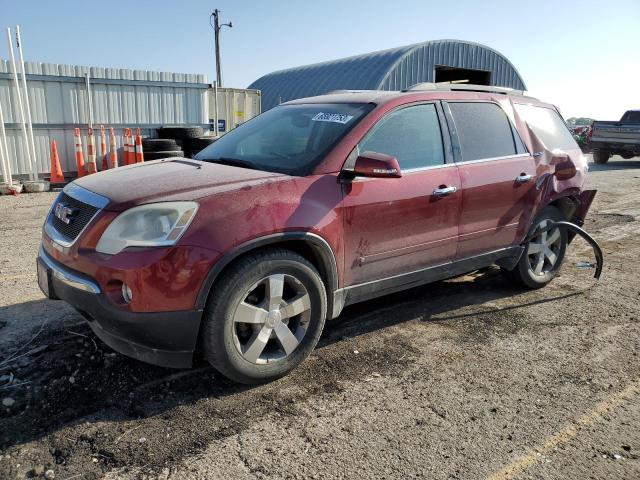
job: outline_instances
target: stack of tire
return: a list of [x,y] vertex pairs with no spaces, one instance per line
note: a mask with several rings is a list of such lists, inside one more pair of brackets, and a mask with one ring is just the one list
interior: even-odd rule
[[186,157],[190,158],[203,149],[215,141],[217,138],[204,135],[204,130],[199,126],[163,126],[157,130],[159,138],[143,140],[143,148],[145,155],[145,160],[153,160],[172,157]]
[[145,138],[142,143],[145,161],[157,160],[160,159],[174,157],[184,157],[184,153],[181,146],[177,143],[175,139],[157,138]]
[[191,138],[185,138],[183,141],[183,147],[185,154],[188,158],[192,158],[198,153],[205,148],[216,141],[217,137],[202,135],[204,136],[200,136]]

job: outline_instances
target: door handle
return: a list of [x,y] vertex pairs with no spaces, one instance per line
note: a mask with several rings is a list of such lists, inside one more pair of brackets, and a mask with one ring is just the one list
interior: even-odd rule
[[531,180],[534,177],[531,175],[522,173],[517,177],[516,178],[516,182],[519,183],[525,183]]
[[438,188],[433,191],[433,195],[439,198],[441,198],[449,195],[456,192],[458,187],[452,186],[448,187],[442,187]]

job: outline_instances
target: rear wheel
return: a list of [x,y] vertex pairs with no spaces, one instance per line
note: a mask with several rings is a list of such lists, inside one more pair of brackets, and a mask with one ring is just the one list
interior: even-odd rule
[[[551,230],[537,234],[526,244],[524,253],[514,269],[506,272],[511,279],[526,287],[534,289],[541,288],[550,282],[556,275],[560,268],[563,261],[567,243],[567,235],[566,230],[557,227]],[[549,223],[564,220],[562,213],[554,207],[546,206],[534,220],[530,233],[534,232],[549,225]]]
[[598,164],[603,164],[607,163],[610,157],[610,152],[609,152],[605,150],[595,150],[593,153],[593,158],[595,163]]
[[275,249],[256,253],[243,258],[234,265],[217,281],[206,309],[203,339],[205,354],[210,363],[223,374],[234,381],[247,384],[264,383],[284,376],[302,362],[315,347],[323,329],[327,306],[325,287],[316,269],[305,258],[289,250]]

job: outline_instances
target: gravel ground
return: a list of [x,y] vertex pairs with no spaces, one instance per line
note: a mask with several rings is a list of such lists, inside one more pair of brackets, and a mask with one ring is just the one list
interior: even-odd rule
[[328,325],[318,348],[300,368],[280,381],[254,388],[235,386],[204,365],[194,370],[178,371],[149,366],[116,354],[93,336],[78,314],[61,302],[45,301],[36,284],[34,263],[43,219],[55,194],[0,197],[0,377],[0,391],[0,479],[42,475],[52,469],[56,479],[137,478],[188,479],[322,478],[545,479],[561,478],[640,479],[640,239],[640,162],[616,159],[606,166],[593,166],[588,184],[600,190],[585,227],[599,240],[605,253],[605,268],[600,283],[591,278],[594,271],[574,268],[577,261],[593,259],[590,249],[581,239],[572,243],[561,275],[546,289],[525,292],[506,283],[495,268],[353,306]]

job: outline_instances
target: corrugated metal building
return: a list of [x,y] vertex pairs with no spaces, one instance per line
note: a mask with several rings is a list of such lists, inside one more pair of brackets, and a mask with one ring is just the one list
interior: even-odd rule
[[[57,140],[62,168],[65,172],[75,170],[75,148],[72,131],[77,127],[82,128],[84,142],[90,111],[95,128],[102,124],[116,129],[119,148],[121,145],[122,127],[140,127],[144,136],[154,135],[157,127],[168,124],[207,124],[209,117],[207,93],[210,86],[204,75],[110,68],[27,62],[25,66],[33,126],[36,155],[36,165],[39,173],[44,174],[50,170],[50,140]],[[27,159],[18,109],[17,95],[10,62],[0,59],[0,103],[3,109],[11,167],[14,175],[24,175],[28,172]],[[87,92],[86,75],[90,77],[91,97]],[[99,134],[94,138],[99,143]]]
[[526,90],[525,84],[518,72],[508,59],[498,52],[484,45],[460,40],[435,40],[341,59],[277,71],[266,75],[253,82],[248,88],[262,90],[262,110],[265,111],[284,101],[322,94],[336,89],[363,89],[400,90],[421,82],[464,82]]

